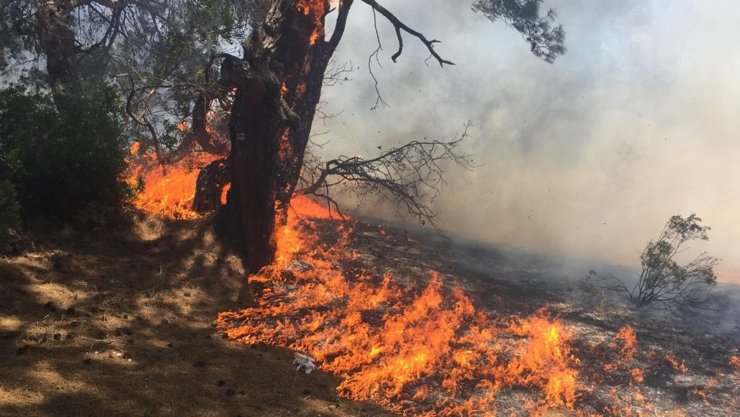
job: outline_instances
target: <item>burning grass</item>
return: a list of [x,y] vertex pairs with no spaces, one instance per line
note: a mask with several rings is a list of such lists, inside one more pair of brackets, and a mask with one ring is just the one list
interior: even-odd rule
[[233,301],[245,278],[238,257],[219,244],[206,220],[175,221],[147,215],[135,215],[132,227],[88,234],[72,229],[41,228],[28,238],[33,242],[17,256],[0,256],[0,400],[0,417],[131,417],[140,416],[163,417],[317,417],[394,417],[377,406],[338,400],[335,377],[319,372],[308,375],[297,374],[291,365],[292,353],[281,349],[266,347],[254,349],[216,337],[212,323],[216,313],[237,304]]
[[[294,201],[286,226],[276,231],[278,260],[250,278],[258,293],[255,307],[219,314],[218,327],[229,339],[252,345],[264,344],[287,348],[313,357],[321,369],[342,378],[337,390],[344,398],[373,401],[396,413],[409,416],[573,415],[586,416],[651,416],[659,409],[654,400],[656,377],[672,379],[677,386],[689,369],[683,360],[669,351],[662,354],[641,352],[636,329],[627,325],[589,348],[576,347],[577,332],[564,322],[542,310],[528,316],[500,316],[480,307],[458,283],[433,270],[399,275],[379,265],[365,265],[362,254],[351,250],[357,224],[331,221],[328,211],[304,198]],[[692,407],[708,407],[707,386],[698,390],[686,388]],[[724,387],[736,386],[724,379]]]
[[[139,155],[139,143],[135,142],[132,146],[126,182],[134,189],[140,189],[131,203],[137,208],[146,212],[174,219],[192,220],[202,216],[193,210],[196,182],[200,169],[223,156],[200,152],[194,152],[172,164],[162,165],[153,152],[149,151]],[[221,201],[225,203],[225,194],[226,188],[221,197]]]
[[320,244],[317,231],[318,225],[311,217],[327,218],[329,213],[303,197],[294,201],[287,225],[276,233],[278,245],[277,261],[249,279],[263,287],[256,306],[241,311],[222,313],[218,319],[219,326],[230,339],[249,344],[265,343],[304,352],[319,361],[321,369],[343,377],[338,389],[340,395],[356,400],[372,400],[399,414],[420,416],[495,415],[497,394],[502,390],[525,388],[537,393],[536,400],[526,405],[529,411],[540,414],[551,408],[574,409],[578,394],[578,360],[573,356],[569,343],[571,335],[560,320],[550,318],[544,311],[527,318],[495,318],[478,309],[464,291],[434,271],[419,277],[404,277],[405,285],[389,274],[375,275],[359,265],[348,244],[353,229],[341,224],[333,244]]
[[[455,277],[448,278],[433,267],[409,269],[408,273],[400,273],[375,262],[367,264],[364,254],[352,249],[357,223],[336,221],[328,210],[305,197],[293,200],[286,225],[275,231],[277,250],[276,262],[249,278],[256,291],[256,304],[240,311],[220,313],[217,326],[229,339],[251,345],[265,344],[304,353],[315,359],[321,369],[342,378],[336,390],[343,398],[374,401],[391,411],[408,416],[575,415],[586,416],[644,416],[668,407],[656,405],[656,378],[673,380],[664,384],[684,390],[688,401],[716,411],[711,399],[721,390],[737,391],[738,356],[727,356],[726,367],[736,367],[731,380],[718,374],[714,385],[697,383],[684,359],[669,351],[641,353],[636,329],[626,324],[610,337],[578,347],[579,331],[543,310],[524,315],[496,314],[475,302]],[[166,169],[149,160],[131,166],[131,181],[142,176],[146,185],[134,203],[139,209],[173,218],[186,219],[200,216],[191,210],[197,168],[217,157],[194,155]],[[390,239],[381,227],[380,239]],[[736,405],[721,405],[725,411]]]

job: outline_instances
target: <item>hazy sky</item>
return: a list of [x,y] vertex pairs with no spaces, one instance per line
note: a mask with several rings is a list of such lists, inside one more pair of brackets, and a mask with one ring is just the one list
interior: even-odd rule
[[324,126],[317,122],[315,131],[330,130],[327,153],[376,154],[378,145],[398,144],[423,137],[452,139],[469,119],[474,124],[466,150],[484,165],[472,171],[450,170],[446,192],[434,202],[441,215],[442,227],[473,238],[572,256],[605,260],[625,264],[637,264],[641,250],[671,215],[698,213],[712,229],[708,244],[694,246],[724,259],[721,278],[740,282],[740,45],[740,1],[712,1],[600,1],[574,0],[545,2],[556,9],[565,28],[568,52],[551,65],[534,57],[516,31],[472,12],[469,1],[431,0],[387,0],[382,3],[411,26],[443,42],[436,50],[458,65],[441,69],[434,61],[424,62],[428,55],[422,45],[406,35],[405,50],[396,65],[389,60],[396,47],[393,29],[379,16],[384,49],[380,58],[383,68],[374,67],[383,96],[390,107],[370,111],[375,99],[372,81],[367,72],[367,57],[376,44],[369,7],[357,1],[337,58],[360,67],[349,84],[324,90],[330,110],[345,112]]

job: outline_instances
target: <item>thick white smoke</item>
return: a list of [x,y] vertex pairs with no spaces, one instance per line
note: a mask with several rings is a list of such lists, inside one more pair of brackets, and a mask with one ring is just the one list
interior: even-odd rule
[[441,214],[442,227],[473,238],[569,256],[636,265],[642,249],[671,215],[697,213],[712,229],[709,242],[693,247],[724,259],[720,271],[722,280],[740,282],[740,80],[740,55],[736,52],[740,29],[740,3],[732,0],[712,2],[680,1],[553,1],[546,5],[555,8],[567,32],[567,53],[551,66],[533,57],[517,31],[473,13],[466,2],[439,0],[412,1],[388,0],[384,4],[410,25],[443,42],[436,49],[458,65],[440,69],[420,43],[406,35],[404,52],[396,65],[389,60],[396,47],[394,30],[379,16],[378,20],[383,49],[380,56],[381,69],[373,62],[381,93],[390,107],[371,111],[375,98],[373,82],[367,72],[367,57],[376,47],[372,14],[362,2],[356,5],[337,59],[361,67],[346,85],[324,90],[331,110],[344,110],[341,116],[315,126],[317,131],[331,131],[324,154],[375,154],[378,146],[391,146],[422,137],[452,138],[468,119],[475,125],[467,149],[483,166],[471,172],[460,169],[450,169],[447,189],[434,203]]

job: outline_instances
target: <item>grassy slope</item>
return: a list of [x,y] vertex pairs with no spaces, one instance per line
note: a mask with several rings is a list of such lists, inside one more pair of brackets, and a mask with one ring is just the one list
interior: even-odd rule
[[214,332],[213,321],[217,312],[236,307],[244,276],[237,258],[221,250],[204,221],[173,223],[142,216],[130,230],[82,235],[73,231],[35,234],[33,246],[25,249],[22,255],[0,258],[0,416],[383,416],[383,411],[371,405],[348,402],[335,395],[336,379],[318,371],[308,375],[294,371],[291,352],[267,347],[252,348],[223,340]]
[[[239,308],[244,278],[238,259],[216,243],[205,221],[169,222],[142,216],[126,231],[82,234],[71,230],[37,234],[19,255],[0,258],[0,416],[389,416],[376,406],[339,399],[335,393],[336,379],[319,371],[307,375],[294,371],[291,352],[269,347],[249,347],[224,341],[212,328],[216,313]],[[580,371],[584,382],[597,384],[579,400],[588,408],[614,404],[609,392],[625,393],[625,403],[633,403],[628,371],[604,376],[602,357],[619,327],[629,323],[637,330],[640,347],[634,365],[644,368],[647,376],[639,391],[666,416],[723,416],[738,406],[740,370],[733,370],[726,361],[737,347],[736,338],[707,335],[697,325],[683,326],[684,319],[665,321],[610,302],[601,295],[581,292],[575,282],[558,278],[557,265],[543,258],[441,239],[360,223],[356,226],[352,244],[365,268],[378,274],[391,271],[396,279],[427,276],[430,268],[441,272],[447,281],[465,287],[478,305],[496,316],[529,315],[542,306],[562,317],[575,333],[574,348],[583,365]],[[686,373],[675,372],[663,357],[671,351],[691,369]],[[515,404],[518,397],[502,393],[501,402]]]

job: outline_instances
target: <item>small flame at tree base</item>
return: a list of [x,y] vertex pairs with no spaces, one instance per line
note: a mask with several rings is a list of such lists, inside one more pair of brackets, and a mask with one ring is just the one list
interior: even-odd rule
[[[130,150],[130,158],[126,181],[130,186],[138,191],[132,203],[134,207],[146,212],[163,216],[174,219],[195,219],[203,216],[192,209],[195,196],[197,179],[201,168],[223,156],[200,152],[193,152],[175,163],[164,165],[160,164],[153,152],[147,152],[142,155],[137,155],[140,147],[139,142],[134,142]],[[220,199],[225,204],[225,191]]]
[[289,213],[287,225],[276,231],[277,261],[249,279],[264,286],[256,307],[219,314],[219,328],[231,339],[250,344],[265,343],[307,353],[318,361],[320,368],[344,378],[338,389],[340,395],[357,400],[373,400],[393,411],[407,415],[439,416],[472,415],[495,416],[497,394],[501,389],[522,387],[539,393],[539,402],[531,406],[533,412],[555,407],[572,408],[577,397],[578,362],[571,354],[568,343],[571,336],[562,323],[541,313],[529,318],[497,321],[475,308],[470,298],[458,286],[446,285],[442,276],[433,271],[411,284],[402,285],[390,275],[376,276],[358,267],[358,257],[347,247],[353,230],[338,222],[339,238],[326,246],[319,241],[318,229],[322,224],[309,218],[331,218],[326,210],[306,198],[296,198]]

